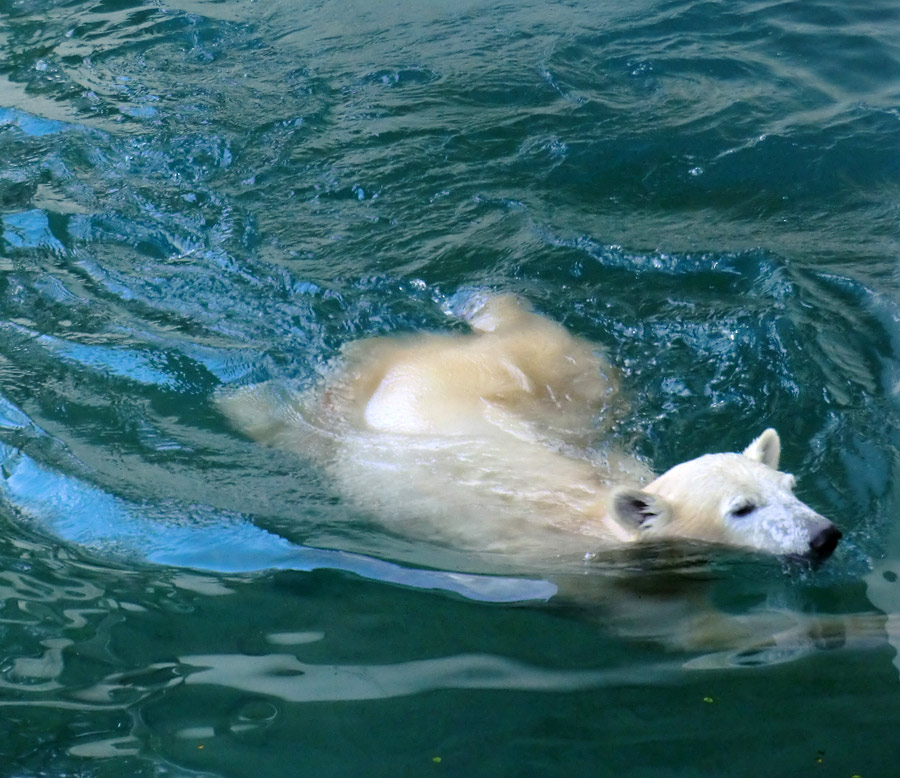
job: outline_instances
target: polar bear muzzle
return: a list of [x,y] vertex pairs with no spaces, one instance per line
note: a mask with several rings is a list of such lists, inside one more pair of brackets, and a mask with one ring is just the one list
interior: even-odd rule
[[808,556],[812,561],[822,561],[830,557],[836,548],[843,534],[835,525],[830,524],[813,537],[810,542],[810,550]]

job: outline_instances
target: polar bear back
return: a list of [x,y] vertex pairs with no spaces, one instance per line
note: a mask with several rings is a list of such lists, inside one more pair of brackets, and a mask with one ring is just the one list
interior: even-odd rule
[[392,434],[469,435],[495,427],[521,435],[521,426],[532,424],[565,437],[582,435],[618,390],[618,378],[600,352],[589,342],[572,336],[560,325],[529,310],[515,307],[503,296],[488,311],[477,314],[471,322],[474,332],[463,334],[431,334],[397,338],[359,341],[345,351],[351,402],[357,406],[368,429]]

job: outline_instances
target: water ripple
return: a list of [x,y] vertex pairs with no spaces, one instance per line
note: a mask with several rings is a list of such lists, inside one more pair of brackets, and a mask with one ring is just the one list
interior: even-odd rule
[[[373,773],[373,752],[395,772],[417,773],[433,741],[472,743],[449,733],[462,712],[484,732],[485,750],[451,767],[460,774],[515,773],[523,762],[567,776],[605,758],[611,770],[656,773],[681,769],[694,742],[681,724],[704,715],[685,700],[717,696],[673,672],[639,641],[615,642],[601,626],[555,612],[475,606],[470,600],[542,599],[553,591],[545,581],[454,575],[482,563],[393,536],[350,509],[303,459],[255,447],[229,429],[212,402],[225,383],[313,380],[348,341],[372,335],[462,327],[444,312],[470,291],[516,291],[573,331],[602,345],[622,372],[631,406],[615,434],[659,468],[705,451],[739,447],[767,424],[781,428],[788,462],[817,508],[839,520],[846,536],[829,577],[781,582],[730,604],[791,591],[799,610],[864,606],[861,584],[849,592],[841,582],[864,573],[888,611],[895,563],[898,349],[897,240],[900,138],[896,2],[745,0],[737,2],[538,3],[362,4],[358,2],[16,2],[4,6],[0,81],[0,494],[6,530],[0,538],[0,681],[9,725],[0,735],[16,775],[192,771],[283,776],[301,752],[319,774]],[[842,684],[853,704],[830,694],[808,724],[837,743],[828,724],[858,713],[859,688],[882,718],[866,731],[877,734],[893,719],[879,662],[850,655],[795,668],[761,698],[729,679],[768,738],[807,744],[806,733],[791,733],[791,701]],[[710,770],[753,773],[759,758],[736,742],[728,706],[722,712],[712,736],[730,744]],[[890,761],[890,739],[872,737],[833,768],[850,775]],[[449,691],[515,690],[517,705],[487,705],[484,717]],[[382,746],[391,699],[403,697],[396,721],[406,722],[412,704],[430,725],[403,726],[403,743]],[[663,742],[629,746],[632,710],[652,710]],[[252,635],[303,646],[309,657],[271,655]],[[329,726],[339,731],[334,764],[318,763]],[[579,689],[610,689],[599,717]],[[320,569],[343,574],[259,574],[265,569]],[[346,742],[357,737],[362,758],[348,765]],[[785,771],[800,772],[809,759],[785,755]],[[665,676],[685,685],[668,696],[659,683]],[[546,692],[554,692],[555,717],[546,718]],[[343,718],[358,702],[359,724]],[[415,587],[451,593],[430,598]]]

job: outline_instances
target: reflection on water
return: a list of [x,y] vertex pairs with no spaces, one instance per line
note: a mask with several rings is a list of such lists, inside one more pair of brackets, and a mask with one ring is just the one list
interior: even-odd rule
[[216,684],[294,702],[370,700],[417,694],[436,689],[487,689],[553,691],[593,688],[612,681],[618,683],[638,682],[647,684],[660,682],[659,674],[649,667],[633,668],[634,677],[629,679],[629,669],[609,671],[595,670],[577,672],[539,669],[503,657],[485,656],[458,656],[379,666],[309,665],[290,655],[271,655],[259,657],[207,656],[182,657],[180,663],[196,670],[188,670],[187,684]]
[[340,570],[387,583],[452,592],[465,597],[492,602],[518,602],[550,599],[557,591],[551,582],[412,569],[356,554],[299,546],[259,528],[242,517],[221,516],[201,506],[133,506],[74,479],[52,473],[21,452],[0,444],[0,467],[3,475],[0,490],[11,508],[23,514],[43,530],[95,553],[124,559],[227,573],[279,570],[311,571],[318,569]]

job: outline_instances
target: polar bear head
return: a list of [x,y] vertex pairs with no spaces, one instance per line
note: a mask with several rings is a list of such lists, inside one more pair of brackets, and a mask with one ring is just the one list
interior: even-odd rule
[[638,539],[667,538],[689,539],[754,549],[775,554],[821,560],[832,554],[842,533],[829,521],[798,499],[793,492],[794,476],[777,471],[781,446],[777,432],[769,428],[741,454],[727,453],[707,455],[675,466],[642,489],[620,487],[611,496],[609,510],[611,518],[635,533]]

